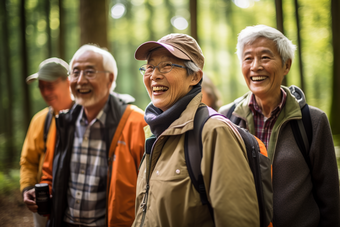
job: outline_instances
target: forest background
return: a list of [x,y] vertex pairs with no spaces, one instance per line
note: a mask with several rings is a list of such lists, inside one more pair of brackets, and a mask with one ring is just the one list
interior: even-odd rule
[[222,103],[227,104],[248,91],[241,72],[239,62],[235,53],[238,33],[247,26],[262,24],[278,28],[298,46],[290,73],[286,76],[285,85],[297,85],[304,90],[308,104],[318,107],[329,116],[337,152],[340,153],[340,121],[335,118],[340,115],[340,1],[336,0],[129,0],[1,0],[0,11],[0,171],[0,193],[7,193],[14,188],[18,188],[21,149],[29,123],[33,115],[46,106],[40,94],[37,82],[27,85],[25,81],[26,77],[38,71],[40,62],[49,57],[59,57],[69,62],[76,50],[85,43],[96,43],[108,49],[115,57],[118,67],[118,75],[116,92],[131,95],[136,99],[135,104],[143,110],[150,101],[137,68],[144,63],[134,59],[134,53],[137,47],[145,41],[156,40],[169,33],[186,33],[197,39],[205,56],[204,72],[212,79],[222,96]]

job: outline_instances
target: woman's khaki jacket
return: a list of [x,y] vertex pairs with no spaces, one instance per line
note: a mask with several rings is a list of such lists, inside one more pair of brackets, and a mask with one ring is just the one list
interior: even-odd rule
[[[196,111],[200,104],[201,98],[201,92],[190,102],[180,117],[176,120],[159,136],[154,144],[150,155],[147,154],[141,165],[137,181],[136,216],[133,226],[164,227],[214,226],[213,220],[206,205],[202,205],[199,194],[194,187],[189,176],[184,154],[184,146],[185,132],[193,129],[193,122]],[[209,201],[213,208],[215,226],[236,227],[259,226],[259,218],[257,198],[253,178],[247,160],[244,144],[239,135],[233,127],[215,118],[210,118],[204,126],[202,132],[203,154],[201,168]],[[150,188],[146,196],[146,187]]]

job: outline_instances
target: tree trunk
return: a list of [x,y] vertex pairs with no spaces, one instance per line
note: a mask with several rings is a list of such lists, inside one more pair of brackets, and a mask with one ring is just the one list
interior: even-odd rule
[[330,121],[333,135],[337,138],[336,142],[339,147],[340,143],[340,122],[338,118],[340,114],[340,107],[339,103],[340,97],[340,54],[340,23],[339,25],[340,17],[340,4],[339,0],[331,0],[332,30],[333,55],[333,73],[332,102],[330,116]]
[[197,0],[190,0],[190,8],[191,24],[191,36],[199,43],[198,37],[197,26]]
[[20,81],[21,83],[23,94],[23,113],[25,113],[23,116],[23,127],[25,131],[27,130],[30,120],[33,115],[31,112],[31,105],[29,92],[28,87],[26,83],[26,78],[28,75],[28,57],[27,52],[26,35],[26,23],[25,0],[21,0],[20,9],[20,26],[21,34],[20,38],[21,46],[21,51],[22,72]]
[[3,32],[2,36],[3,40],[3,52],[4,56],[3,61],[3,70],[5,75],[5,87],[6,87],[2,93],[4,95],[2,98],[5,105],[3,106],[4,110],[4,119],[1,121],[4,123],[5,135],[5,146],[4,161],[4,165],[5,169],[9,169],[14,162],[15,154],[14,144],[13,115],[13,89],[12,82],[13,76],[11,72],[9,59],[10,59],[9,39],[8,18],[8,11],[6,8],[7,1],[3,0],[1,3],[2,12],[1,12],[3,19],[2,24]]
[[108,11],[107,10],[107,0],[81,0],[79,10],[80,8],[80,29],[81,33],[80,40],[80,44],[82,45],[90,43],[99,45],[101,47],[109,48],[107,30]]
[[[283,33],[284,34],[283,17],[282,0],[275,0],[276,15],[276,19],[277,29]],[[283,78],[282,85],[287,85],[287,81],[286,76]]]
[[298,56],[299,62],[300,80],[300,88],[306,93],[305,87],[306,88],[304,80],[303,66],[302,55],[302,47],[300,29],[301,31],[300,25],[299,8],[298,0],[295,0],[295,14],[296,18],[297,34],[297,38]]
[[45,0],[44,2],[46,22],[47,26],[46,25],[47,41],[47,54],[48,58],[52,57],[52,45],[51,36],[50,19],[50,0]]
[[59,6],[59,23],[60,21],[59,30],[59,43],[58,41],[59,56],[61,59],[66,60],[65,51],[65,19],[65,11],[63,7],[63,0],[59,0],[58,2]]

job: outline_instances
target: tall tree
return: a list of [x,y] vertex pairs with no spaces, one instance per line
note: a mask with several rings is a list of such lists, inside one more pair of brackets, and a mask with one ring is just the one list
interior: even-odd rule
[[20,54],[22,65],[21,78],[20,80],[23,93],[23,113],[29,113],[23,115],[23,124],[25,131],[27,130],[30,120],[33,114],[32,112],[31,114],[31,104],[29,92],[28,87],[26,83],[26,78],[28,74],[28,57],[27,53],[26,32],[26,21],[25,0],[21,0],[20,9],[20,28],[21,34],[20,38],[21,48],[21,56]]
[[46,24],[47,41],[47,55],[48,57],[52,57],[52,43],[51,36],[50,19],[50,0],[45,0],[44,2],[46,22],[47,26]]
[[304,80],[304,74],[302,56],[302,46],[300,30],[301,30],[300,21],[299,9],[299,5],[298,0],[296,0],[294,1],[295,5],[295,14],[296,18],[297,34],[297,39],[298,55],[299,63],[300,81],[300,88],[305,92],[306,92],[305,89],[306,88]]
[[3,70],[5,77],[5,81],[6,87],[2,93],[4,96],[2,97],[4,105],[3,107],[4,111],[4,118],[2,122],[4,123],[5,135],[5,141],[6,139],[5,148],[4,159],[6,164],[5,165],[5,169],[7,169],[12,165],[14,161],[14,157],[13,153],[15,152],[14,145],[14,135],[13,124],[14,126],[13,117],[13,96],[12,75],[10,67],[10,54],[9,43],[8,12],[7,1],[3,0],[1,3],[1,14],[3,18],[1,26],[2,26],[3,54],[4,55],[3,62]]
[[[283,16],[282,0],[275,0],[276,16],[276,21],[277,29],[283,33],[284,34]],[[282,83],[283,85],[287,85],[287,80],[285,76]]]
[[337,0],[331,0],[332,30],[333,55],[333,75],[332,100],[330,116],[330,120],[333,134],[337,139],[339,144],[340,146],[340,122],[337,117],[340,115],[340,107],[339,103],[340,97],[340,54],[340,22],[339,24],[340,18],[340,2]]
[[65,51],[65,14],[65,10],[63,6],[64,1],[63,0],[59,0],[58,2],[59,6],[59,23],[60,21],[59,28],[59,34],[58,47],[59,57],[64,60],[65,60],[66,56]]
[[191,24],[191,36],[199,43],[198,37],[197,26],[197,0],[190,0],[190,8]]
[[95,1],[91,0],[80,0],[80,41],[81,45],[89,43],[93,43],[105,48],[109,49],[108,36],[107,32],[108,8],[106,0],[99,0]]

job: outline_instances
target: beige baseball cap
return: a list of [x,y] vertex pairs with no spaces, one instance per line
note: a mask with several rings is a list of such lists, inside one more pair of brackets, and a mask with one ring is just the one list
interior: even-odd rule
[[48,82],[54,81],[60,77],[64,78],[68,77],[68,69],[69,67],[67,63],[61,59],[54,57],[55,58],[50,58],[43,61],[39,66],[39,71],[36,73],[31,75],[26,78],[26,82],[29,84],[36,80],[36,79],[46,81],[50,81]]
[[157,48],[162,47],[166,48],[171,54],[180,59],[193,61],[200,69],[203,69],[204,63],[204,57],[201,49],[195,39],[188,35],[184,34],[176,33],[166,35],[157,41],[152,41],[146,42],[140,45],[137,49],[135,53],[135,59],[140,60],[147,60],[147,57],[150,52]]

